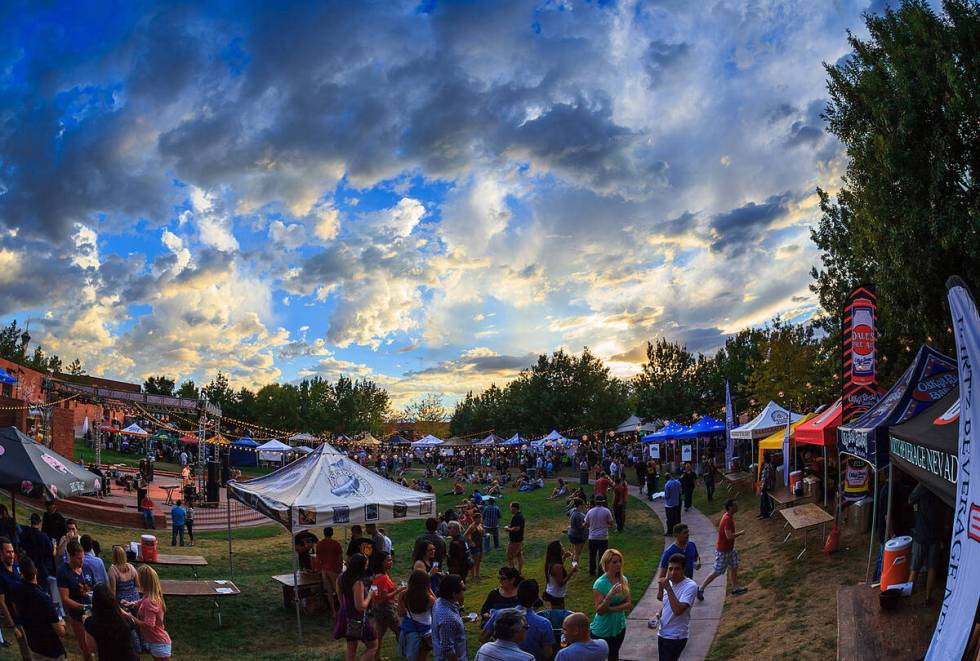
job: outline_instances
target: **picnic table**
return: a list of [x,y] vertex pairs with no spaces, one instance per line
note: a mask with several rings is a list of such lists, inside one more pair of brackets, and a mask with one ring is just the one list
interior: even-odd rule
[[196,580],[192,581],[182,580],[160,580],[162,590],[164,597],[204,597],[213,599],[211,613],[217,616],[218,626],[222,626],[219,597],[238,595],[240,591],[231,580],[210,580],[202,581]]
[[150,561],[140,558],[137,561],[145,564],[167,566],[178,566],[191,567],[195,580],[198,580],[197,568],[207,566],[208,564],[207,560],[202,556],[168,554],[158,553],[156,560]]
[[166,492],[166,499],[164,504],[169,505],[174,504],[173,495],[174,491],[180,488],[180,486],[175,484],[173,485],[160,485],[161,489]]
[[[298,576],[299,582],[299,599],[322,592],[322,587],[321,578],[319,573],[304,572],[299,572]],[[289,609],[293,604],[296,584],[292,573],[272,576],[272,580],[282,586],[284,608]]]
[[783,543],[786,543],[795,531],[802,530],[804,534],[803,547],[801,551],[797,556],[797,560],[801,559],[807,551],[808,537],[809,530],[817,526],[822,526],[822,532],[825,524],[834,520],[834,516],[824,510],[814,503],[808,503],[779,511],[787,522],[785,523],[793,529],[784,538]]
[[837,624],[838,630],[837,657],[838,661],[862,661],[866,659],[887,659],[897,661],[921,659],[925,656],[936,617],[934,612],[921,607],[914,607],[904,599],[897,609],[889,611],[881,609],[879,603],[879,589],[865,584],[840,587],[837,593]]
[[803,501],[811,497],[800,495],[798,496],[794,494],[786,487],[781,487],[769,493],[776,506],[775,509],[785,508],[786,507]]

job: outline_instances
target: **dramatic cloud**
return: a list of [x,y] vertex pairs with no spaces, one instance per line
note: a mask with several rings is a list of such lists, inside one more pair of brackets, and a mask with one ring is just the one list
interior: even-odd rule
[[46,350],[81,359],[89,371],[134,381],[154,372],[206,381],[221,369],[239,386],[345,373],[377,379],[400,403],[433,391],[455,396],[512,378],[540,352],[589,346],[623,376],[636,371],[647,340],[664,334],[698,351],[712,351],[728,333],[782,314],[804,318],[818,309],[807,287],[815,254],[807,231],[820,215],[813,190],[835,188],[845,161],[839,141],[826,134],[820,115],[826,103],[823,62],[836,62],[847,53],[846,29],[861,33],[866,0],[814,4],[775,0],[757,6],[713,0],[703,3],[485,2],[437,3],[397,0],[383,3],[237,4],[233,13],[209,5],[96,7],[79,15],[50,5],[12,5],[0,13],[0,316],[30,320]]

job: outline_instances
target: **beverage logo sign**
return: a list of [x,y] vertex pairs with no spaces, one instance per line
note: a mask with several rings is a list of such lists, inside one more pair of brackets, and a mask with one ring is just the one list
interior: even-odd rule
[[866,284],[854,289],[847,298],[842,315],[842,420],[844,424],[854,421],[870,409],[877,401],[876,348],[877,318],[877,301],[874,285]]
[[945,413],[934,420],[933,425],[946,425],[954,422],[958,422],[960,413],[960,400],[957,400]]

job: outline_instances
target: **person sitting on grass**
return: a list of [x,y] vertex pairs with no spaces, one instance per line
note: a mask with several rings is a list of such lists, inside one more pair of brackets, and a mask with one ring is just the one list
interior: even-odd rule
[[563,478],[558,478],[558,482],[557,486],[553,490],[552,494],[547,500],[555,500],[566,496],[567,492],[567,485]]

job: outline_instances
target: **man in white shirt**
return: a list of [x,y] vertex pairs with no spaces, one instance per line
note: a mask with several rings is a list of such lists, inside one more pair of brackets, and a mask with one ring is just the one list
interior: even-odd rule
[[611,512],[606,506],[606,497],[601,495],[596,497],[595,506],[588,511],[585,518],[585,524],[589,532],[589,572],[591,577],[596,575],[598,560],[608,547],[608,529],[614,525],[614,520]]
[[658,635],[658,649],[660,661],[677,661],[687,644],[691,615],[690,610],[697,596],[698,584],[684,575],[686,557],[678,553],[669,558],[666,576],[658,580],[657,599],[663,601],[663,608],[660,620],[660,629]]
[[568,646],[558,651],[554,661],[607,661],[609,650],[608,643],[602,639],[591,639],[589,618],[583,613],[577,612],[569,615],[564,619],[562,627],[563,637]]

